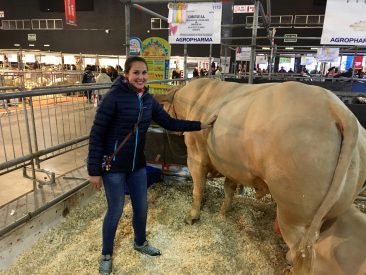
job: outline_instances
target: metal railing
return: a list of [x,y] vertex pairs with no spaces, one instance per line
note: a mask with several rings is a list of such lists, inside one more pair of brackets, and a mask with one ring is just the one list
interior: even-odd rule
[[[86,145],[91,125],[94,117],[95,109],[94,105],[90,103],[85,95],[86,91],[104,89],[111,86],[107,84],[95,84],[85,85],[79,86],[38,89],[16,92],[9,92],[9,88],[0,90],[0,100],[3,104],[0,107],[0,176],[23,167],[23,175],[33,180],[33,188],[36,188],[36,183],[43,184],[53,183],[55,179],[55,174],[51,171],[46,171],[41,168],[41,163],[46,160]],[[44,172],[48,177],[47,181],[36,178],[36,172]]]
[[26,70],[22,71],[3,71],[0,76],[2,81],[2,86],[10,86],[25,87],[21,90],[28,89],[32,89],[38,87],[46,87],[67,85],[71,85],[80,84],[81,82],[83,72],[79,71],[53,71],[31,70]]
[[[33,180],[35,189],[38,181],[39,185],[53,183],[56,175],[51,171],[42,170],[41,163],[46,160],[87,145],[89,132],[94,118],[95,110],[94,105],[89,103],[85,95],[86,91],[110,88],[110,84],[83,84],[85,85],[43,88],[21,91],[19,87],[0,87],[0,176],[22,167],[24,176]],[[174,84],[184,84],[192,79],[181,78],[176,79],[149,81],[151,92],[165,92]],[[46,173],[47,178],[41,179],[37,178],[36,172]],[[228,75],[221,74],[218,78],[225,79]]]
[[[45,184],[51,184],[55,182],[55,172],[43,170],[41,162],[87,145],[91,126],[95,113],[95,105],[90,103],[86,96],[87,91],[94,91],[109,88],[111,84],[84,84],[79,85],[35,88],[31,90],[26,90],[22,87],[8,86],[0,87],[0,176],[19,169],[23,169],[23,176],[33,180],[33,190]],[[151,92],[164,92],[170,88],[172,80],[162,81],[150,81]],[[175,79],[174,84],[185,83],[188,79]],[[37,178],[38,171],[47,177]]]

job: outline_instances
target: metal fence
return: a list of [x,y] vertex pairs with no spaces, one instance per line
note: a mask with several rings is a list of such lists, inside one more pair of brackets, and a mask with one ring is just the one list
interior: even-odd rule
[[81,82],[83,71],[51,71],[33,70],[31,71],[2,71],[1,76],[1,80],[2,86],[12,86],[23,87],[23,90],[30,89],[37,87],[45,87],[65,85],[69,85],[80,84]]
[[[17,88],[13,88],[13,92],[7,87],[0,91],[0,133],[0,175],[13,171],[23,167],[23,175],[33,180],[34,189],[37,183],[42,184],[52,183],[55,177],[53,171],[43,171],[41,165],[42,161],[81,147],[87,145],[89,132],[94,116],[95,110],[95,106],[89,102],[84,94],[88,90],[95,90],[108,88],[110,85],[106,84],[102,85],[94,84],[84,86],[63,87],[17,91]],[[35,173],[39,171],[45,173],[49,176],[46,180],[37,178]]]
[[[42,170],[42,162],[49,159],[87,145],[89,132],[95,113],[95,106],[89,102],[84,94],[88,90],[95,90],[109,88],[110,84],[85,84],[83,85],[63,86],[59,87],[39,88],[23,91],[21,87],[0,87],[0,176],[15,170],[22,168],[24,177],[32,178],[35,190],[37,181],[40,185],[54,182],[55,176],[53,172]],[[182,79],[151,81],[149,83],[152,92],[165,92],[174,84],[185,84],[189,79]],[[35,176],[38,171],[46,174],[47,178],[40,179]],[[226,75],[222,75],[218,78],[225,79]]]

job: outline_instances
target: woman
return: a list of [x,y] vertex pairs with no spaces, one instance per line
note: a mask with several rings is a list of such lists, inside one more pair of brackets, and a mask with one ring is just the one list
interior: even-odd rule
[[[125,65],[125,78],[119,77],[113,84],[110,91],[103,97],[97,110],[95,118],[90,134],[88,161],[89,180],[92,186],[99,190],[103,181],[108,207],[103,224],[103,241],[102,256],[100,264],[100,274],[109,274],[112,269],[112,263],[113,245],[117,226],[123,211],[125,186],[129,189],[133,213],[134,249],[142,253],[152,256],[162,255],[158,249],[150,245],[146,239],[147,201],[147,192],[146,163],[144,153],[145,136],[152,119],[167,130],[176,131],[195,131],[212,127],[217,116],[213,116],[207,123],[174,119],[170,117],[148,91],[145,86],[148,78],[147,63],[143,58],[135,56],[127,59]],[[112,160],[110,170],[107,172],[102,170],[102,160],[104,155],[111,156],[119,145],[132,131],[132,135]],[[138,127],[133,131],[135,123],[138,122]]]

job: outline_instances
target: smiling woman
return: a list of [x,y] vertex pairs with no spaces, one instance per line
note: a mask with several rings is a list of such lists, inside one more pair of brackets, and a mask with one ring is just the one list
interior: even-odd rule
[[146,82],[148,78],[148,71],[146,62],[142,61],[139,61],[133,62],[134,59],[129,59],[126,61],[125,68],[125,76],[128,80],[131,85],[138,90],[140,90],[143,92],[144,87]]
[[130,194],[133,211],[134,249],[150,256],[159,256],[162,252],[149,244],[146,237],[147,203],[147,189],[146,162],[144,153],[145,135],[152,119],[161,126],[172,131],[197,131],[211,127],[215,119],[210,119],[208,123],[202,123],[198,121],[180,120],[171,118],[149,92],[145,85],[148,78],[148,67],[144,58],[134,56],[127,59],[125,65],[125,75],[115,80],[110,91],[103,97],[98,107],[93,125],[90,133],[88,163],[89,181],[93,187],[100,190],[102,183],[102,178],[108,204],[108,208],[103,224],[103,245],[99,271],[103,274],[109,274],[112,270],[112,259],[114,239],[119,221],[123,211],[125,191],[127,187]]

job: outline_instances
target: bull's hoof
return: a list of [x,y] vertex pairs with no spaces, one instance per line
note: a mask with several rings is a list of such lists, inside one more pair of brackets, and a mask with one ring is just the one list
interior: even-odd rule
[[291,255],[291,251],[289,250],[286,254],[286,261],[288,265],[293,266],[293,256]]
[[184,221],[185,221],[186,224],[191,225],[192,225],[200,219],[198,218],[192,218],[191,216],[187,216],[189,217],[186,217]]

